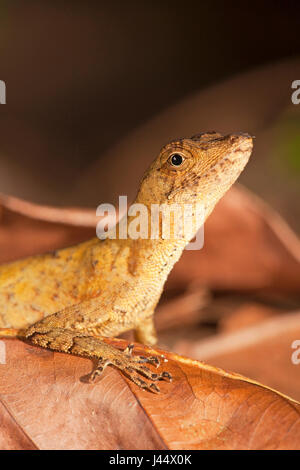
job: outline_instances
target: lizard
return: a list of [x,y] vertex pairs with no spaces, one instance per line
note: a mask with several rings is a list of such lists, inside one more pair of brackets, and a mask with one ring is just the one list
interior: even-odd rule
[[[158,392],[157,380],[172,380],[169,372],[155,373],[147,365],[160,366],[160,359],[154,355],[143,356],[132,354],[133,344],[129,344],[123,351],[104,341],[108,337],[115,337],[128,330],[135,330],[135,341],[152,346],[157,342],[153,315],[169,273],[180,257],[185,247],[199,229],[192,214],[188,223],[192,224],[187,236],[163,238],[160,231],[158,238],[108,238],[101,240],[97,237],[77,245],[41,255],[36,255],[0,266],[0,337],[13,336],[34,345],[56,351],[87,357],[98,362],[90,376],[91,382],[109,365],[116,367],[142,389]],[[152,203],[167,208],[172,204],[200,204],[203,210],[202,225],[216,204],[236,180],[244,168],[252,152],[253,138],[247,133],[223,134],[212,131],[172,141],[163,147],[142,178],[135,201],[150,210]]]

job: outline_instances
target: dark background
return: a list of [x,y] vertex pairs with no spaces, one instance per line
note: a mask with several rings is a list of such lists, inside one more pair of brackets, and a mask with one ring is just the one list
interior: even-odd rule
[[30,174],[35,174],[49,190],[41,194],[39,202],[57,203],[53,194],[80,177],[82,170],[99,158],[104,151],[132,129],[179,99],[237,73],[289,57],[296,57],[300,49],[300,1],[233,2],[159,1],[69,1],[0,1],[0,78],[7,84],[7,104],[0,107],[0,159],[6,187],[15,195],[26,197],[28,193],[11,182],[14,172],[21,171],[23,183]]

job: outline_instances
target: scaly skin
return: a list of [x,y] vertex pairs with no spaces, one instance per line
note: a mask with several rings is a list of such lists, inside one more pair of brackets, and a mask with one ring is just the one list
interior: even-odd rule
[[[108,239],[101,241],[97,238],[81,244],[49,254],[32,257],[0,267],[0,325],[4,337],[6,329],[18,329],[17,336],[33,344],[55,350],[99,359],[99,363],[93,377],[102,371],[106,365],[111,364],[124,371],[140,387],[159,391],[153,381],[170,378],[169,373],[153,374],[143,363],[160,364],[156,357],[131,356],[132,347],[123,352],[102,341],[103,337],[115,336],[134,328],[137,341],[152,345],[157,341],[153,323],[153,314],[168,275],[186,245],[200,227],[194,225],[196,218],[192,216],[189,220],[189,237],[162,239],[161,234],[159,239]],[[252,138],[247,134],[223,135],[211,132],[172,142],[165,146],[143,177],[135,203],[143,203],[149,212],[152,204],[165,204],[167,209],[171,204],[201,204],[204,210],[204,220],[208,217],[217,202],[236,180],[246,164],[252,151]],[[171,158],[175,152],[183,157],[182,165],[172,166]],[[147,383],[138,373],[151,380]]]

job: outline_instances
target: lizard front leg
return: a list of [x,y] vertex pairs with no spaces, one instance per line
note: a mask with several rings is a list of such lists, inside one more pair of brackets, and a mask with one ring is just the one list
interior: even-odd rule
[[[76,331],[59,328],[55,328],[48,331],[42,326],[39,331],[38,323],[23,332],[21,338],[31,343],[51,350],[63,352],[86,357],[93,359],[98,358],[98,365],[91,375],[91,381],[104,370],[107,365],[112,365],[119,369],[141,388],[150,390],[155,392],[159,392],[159,388],[154,382],[161,380],[171,379],[170,375],[167,371],[160,374],[154,373],[144,364],[151,364],[157,367],[161,364],[157,356],[153,356],[145,357],[132,355],[133,344],[122,351],[106,343],[100,338]],[[140,374],[151,382],[147,382],[140,377]]]

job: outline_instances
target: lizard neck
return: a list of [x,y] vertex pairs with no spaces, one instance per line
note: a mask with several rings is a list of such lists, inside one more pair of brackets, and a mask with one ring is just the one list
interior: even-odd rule
[[121,220],[118,224],[116,230],[118,239],[121,233],[126,233],[126,240],[125,247],[129,248],[128,259],[128,270],[132,275],[155,276],[158,281],[164,282],[174,265],[180,257],[185,247],[196,232],[199,227],[194,224],[195,230],[191,229],[191,220],[194,218],[188,218],[189,229],[187,233],[183,233],[183,211],[178,218],[179,210],[175,210],[176,218],[167,204],[163,205],[145,203],[143,199],[138,196],[134,204],[130,207],[126,218]]
[[148,240],[139,239],[135,240],[129,240],[129,244],[130,254],[128,260],[128,271],[135,276],[143,273],[147,276],[152,276],[164,282],[174,265],[179,259],[186,245],[186,241],[182,240]]

